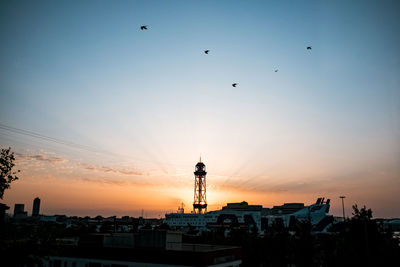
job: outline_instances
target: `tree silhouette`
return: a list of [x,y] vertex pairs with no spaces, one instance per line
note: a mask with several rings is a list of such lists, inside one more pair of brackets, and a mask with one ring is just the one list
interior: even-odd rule
[[313,266],[313,260],[315,257],[314,253],[315,249],[315,237],[312,233],[312,228],[313,226],[310,221],[297,221],[297,222],[294,228],[295,232],[293,237],[292,235],[293,254],[294,258],[293,260],[296,266]]
[[19,170],[13,172],[13,168],[15,165],[14,161],[15,161],[14,153],[12,152],[10,146],[9,148],[1,149],[0,164],[0,199],[3,199],[4,193],[4,191],[10,187],[11,182],[12,182],[19,179],[16,175],[16,174],[21,171]]
[[365,205],[364,206],[363,208],[359,209],[357,205],[358,204],[356,204],[352,206],[353,210],[353,220],[370,220],[372,217],[372,211],[371,209],[367,209]]

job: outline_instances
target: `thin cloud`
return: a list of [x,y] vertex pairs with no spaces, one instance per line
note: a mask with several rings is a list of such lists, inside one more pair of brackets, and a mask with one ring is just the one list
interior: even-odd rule
[[15,155],[20,158],[18,159],[27,160],[34,160],[47,162],[54,163],[62,163],[67,162],[67,160],[63,158],[59,157],[49,156],[45,154],[36,154],[34,155],[24,154],[16,152]]
[[107,173],[115,173],[124,175],[135,176],[140,176],[145,175],[141,172],[133,170],[116,168],[105,166],[91,165],[84,163],[77,163],[86,170],[95,171]]
[[[48,163],[52,165],[55,164],[64,164],[70,162],[66,159],[58,156],[51,156],[44,152],[42,153],[30,154],[26,154],[15,152],[17,159],[23,163],[28,164],[33,164],[33,162],[38,162]],[[85,169],[85,170],[101,172],[106,173],[110,173],[126,175],[131,176],[140,176],[144,175],[142,172],[130,169],[124,168],[119,168],[111,167],[103,165],[92,165],[85,163],[79,162],[74,166],[77,166]],[[74,168],[72,164],[69,168]],[[42,166],[42,164],[39,165]]]

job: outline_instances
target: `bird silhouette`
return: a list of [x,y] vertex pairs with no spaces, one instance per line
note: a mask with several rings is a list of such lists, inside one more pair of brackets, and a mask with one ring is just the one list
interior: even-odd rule
[[205,50],[204,53],[207,54],[211,51],[209,50]]
[[275,72],[278,72],[278,69],[275,69]]
[[311,46],[307,46],[307,50],[312,50],[312,47]]
[[237,86],[237,83],[233,83],[232,86],[235,87]]
[[139,28],[142,30],[147,30],[148,28],[147,29],[148,25],[144,25]]

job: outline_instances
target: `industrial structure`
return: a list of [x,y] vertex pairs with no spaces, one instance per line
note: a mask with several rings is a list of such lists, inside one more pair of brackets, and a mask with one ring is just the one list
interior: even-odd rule
[[207,174],[205,165],[201,160],[201,156],[200,159],[198,163],[196,164],[195,169],[194,176],[195,174],[194,196],[193,209],[193,213],[199,214],[203,214],[207,212],[206,186],[206,174]]

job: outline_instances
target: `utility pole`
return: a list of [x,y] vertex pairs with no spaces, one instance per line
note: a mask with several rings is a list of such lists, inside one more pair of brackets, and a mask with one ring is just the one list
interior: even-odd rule
[[345,196],[340,196],[341,200],[342,198],[342,203],[343,217],[343,221],[345,221],[345,215],[344,204],[344,200]]

